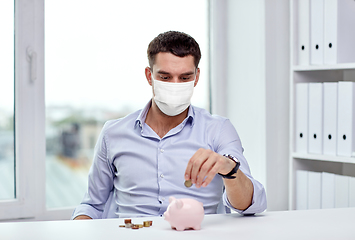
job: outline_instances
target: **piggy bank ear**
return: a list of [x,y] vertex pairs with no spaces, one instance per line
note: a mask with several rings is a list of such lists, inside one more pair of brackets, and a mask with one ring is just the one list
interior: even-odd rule
[[175,202],[176,207],[177,209],[181,209],[183,206],[183,201],[179,199],[178,198]]
[[171,197],[173,196],[169,197],[169,203],[173,202],[175,199],[175,197]]

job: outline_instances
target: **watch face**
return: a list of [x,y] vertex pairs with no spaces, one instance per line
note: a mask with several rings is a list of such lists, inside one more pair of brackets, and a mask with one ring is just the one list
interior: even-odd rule
[[239,163],[240,162],[237,158],[232,156],[233,160]]
[[235,157],[229,154],[225,154],[224,156],[238,163],[240,163],[240,161]]

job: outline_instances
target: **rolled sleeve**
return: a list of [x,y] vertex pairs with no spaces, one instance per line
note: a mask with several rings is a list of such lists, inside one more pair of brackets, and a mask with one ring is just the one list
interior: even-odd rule
[[237,212],[241,214],[247,215],[251,214],[260,213],[266,210],[267,206],[267,202],[265,190],[262,184],[253,178],[250,171],[249,165],[243,154],[244,150],[241,141],[237,132],[234,127],[229,120],[226,120],[223,125],[222,129],[220,130],[220,134],[218,138],[218,147],[217,152],[221,154],[230,154],[236,157],[241,163],[240,167],[238,171],[241,171],[249,178],[253,185],[253,196],[251,205],[247,209],[243,210],[235,209],[230,203],[227,197],[226,190],[223,195],[223,199],[224,205]]
[[237,212],[244,215],[248,215],[258,213],[265,211],[267,207],[267,203],[265,190],[262,184],[256,180],[252,178],[248,177],[251,181],[253,185],[253,196],[251,205],[246,209],[244,210],[240,210],[233,207],[229,201],[226,192],[224,192],[223,197],[223,199],[224,205]]

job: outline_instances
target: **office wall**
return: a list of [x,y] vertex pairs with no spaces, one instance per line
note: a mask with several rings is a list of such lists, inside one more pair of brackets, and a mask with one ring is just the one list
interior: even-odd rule
[[236,128],[241,138],[245,151],[245,155],[249,162],[252,173],[255,177],[265,185],[266,181],[266,173],[265,169],[266,163],[266,140],[265,133],[266,129],[265,114],[265,43],[264,8],[264,1],[228,1],[228,25],[227,29],[228,33],[228,52],[227,57],[228,61],[227,106],[227,114]]
[[289,31],[290,27],[289,20],[289,1],[279,0],[267,0],[265,6],[265,22],[266,26],[265,31],[265,79],[266,83],[265,87],[266,95],[266,140],[266,160],[267,158],[266,170],[267,174],[266,179],[268,192],[269,210],[288,210],[288,184],[289,168],[288,164],[289,150],[289,94],[290,54],[290,44]]
[[255,0],[251,1],[235,0],[226,0],[220,1],[211,0],[211,51],[212,109],[213,113],[225,116],[231,119],[241,138],[244,149],[244,153],[249,163],[253,176],[265,185],[268,197],[268,210],[286,210],[288,206],[288,115],[289,87],[288,83],[289,75],[289,14],[288,1],[280,0]]

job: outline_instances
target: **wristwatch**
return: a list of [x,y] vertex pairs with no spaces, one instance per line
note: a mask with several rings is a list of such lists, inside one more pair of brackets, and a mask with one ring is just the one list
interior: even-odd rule
[[229,154],[224,154],[223,156],[228,158],[236,163],[235,167],[227,174],[225,175],[218,173],[220,175],[224,178],[229,179],[233,179],[237,177],[233,176],[232,175],[236,173],[239,168],[240,164],[240,161],[235,157]]

